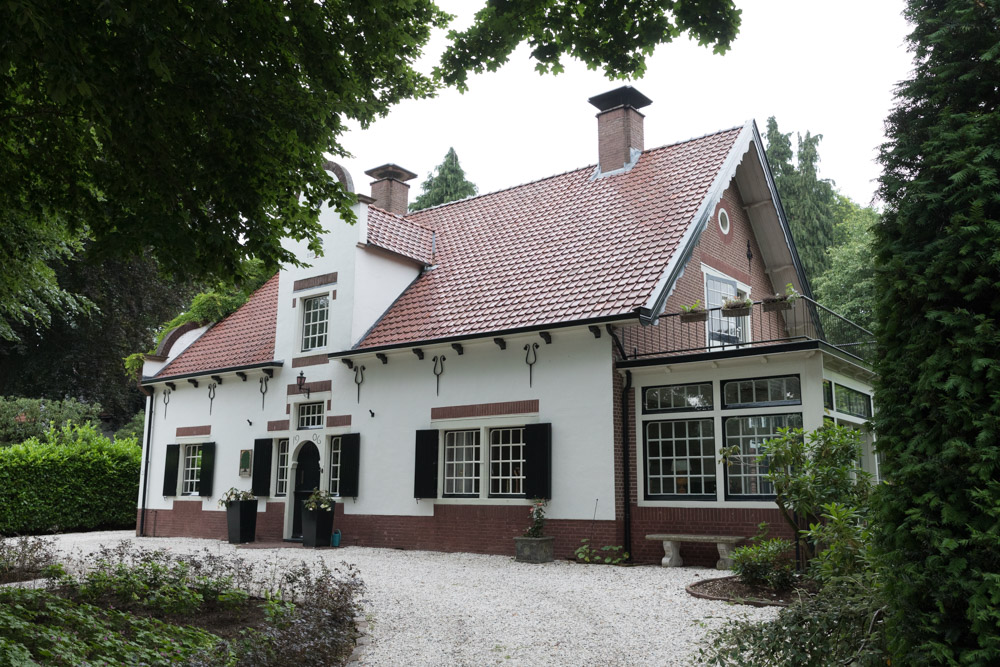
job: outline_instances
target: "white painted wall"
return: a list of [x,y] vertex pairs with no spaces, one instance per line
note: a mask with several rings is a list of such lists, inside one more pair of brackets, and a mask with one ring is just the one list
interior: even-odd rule
[[408,286],[416,279],[421,269],[412,261],[367,246],[358,250],[355,261],[355,291],[350,339],[353,345],[360,341],[369,330]]

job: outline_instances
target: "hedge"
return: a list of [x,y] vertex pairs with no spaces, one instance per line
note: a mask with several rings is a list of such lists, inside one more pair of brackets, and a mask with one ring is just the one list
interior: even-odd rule
[[42,439],[32,438],[20,444],[0,449],[0,535],[31,534],[118,528],[129,528],[135,525],[141,458],[141,450],[135,439],[129,438],[113,441],[102,435],[91,424],[79,425],[70,423],[59,429],[50,429]]

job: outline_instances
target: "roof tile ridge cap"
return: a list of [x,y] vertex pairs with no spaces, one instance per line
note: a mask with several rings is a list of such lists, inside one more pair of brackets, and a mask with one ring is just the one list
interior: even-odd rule
[[415,211],[408,215],[414,215],[456,204],[463,203],[471,200],[499,194],[559,177],[578,172],[591,172],[596,165],[596,163],[581,167],[575,168],[533,180],[513,185],[486,193],[482,193],[440,204]]
[[677,146],[697,141],[721,134],[744,129],[746,124],[739,125],[718,130],[701,135],[659,146],[646,149],[642,152],[647,153]]

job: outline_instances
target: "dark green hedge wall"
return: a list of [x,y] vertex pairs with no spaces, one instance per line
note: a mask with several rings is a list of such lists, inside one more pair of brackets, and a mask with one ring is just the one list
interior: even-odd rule
[[41,439],[32,438],[20,444],[0,449],[0,535],[31,534],[134,527],[135,523],[140,470],[141,450],[134,439],[109,440],[90,425],[69,424],[60,429],[52,429]]

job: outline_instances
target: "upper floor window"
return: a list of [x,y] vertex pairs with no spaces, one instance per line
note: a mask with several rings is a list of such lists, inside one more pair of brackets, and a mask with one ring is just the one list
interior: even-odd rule
[[843,386],[839,384],[835,384],[835,399],[836,411],[850,415],[863,418],[872,418],[872,410],[871,397],[863,392]]
[[315,403],[303,403],[298,406],[298,416],[297,427],[299,430],[306,429],[313,429],[322,428],[323,424],[323,402],[317,402]]
[[200,479],[202,452],[202,446],[200,445],[187,445],[184,449],[183,471],[182,482],[182,495],[198,495],[200,490]]
[[708,340],[706,345],[711,348],[742,344],[749,342],[750,322],[749,316],[731,317],[722,316],[721,308],[727,299],[739,297],[745,299],[748,295],[748,291],[740,288],[735,280],[717,275],[706,273],[706,306],[709,310],[709,319],[707,329]]
[[796,405],[801,404],[801,389],[799,377],[795,375],[777,377],[723,381],[723,408],[730,408],[790,405]]
[[325,347],[327,343],[327,339],[329,304],[329,299],[327,295],[303,299],[302,352]]
[[730,230],[730,220],[727,212],[724,208],[720,208],[718,215],[718,222],[720,229],[722,233],[728,235]]
[[643,412],[677,412],[699,410],[710,410],[713,405],[713,392],[712,383],[702,383],[649,387],[644,390]]

